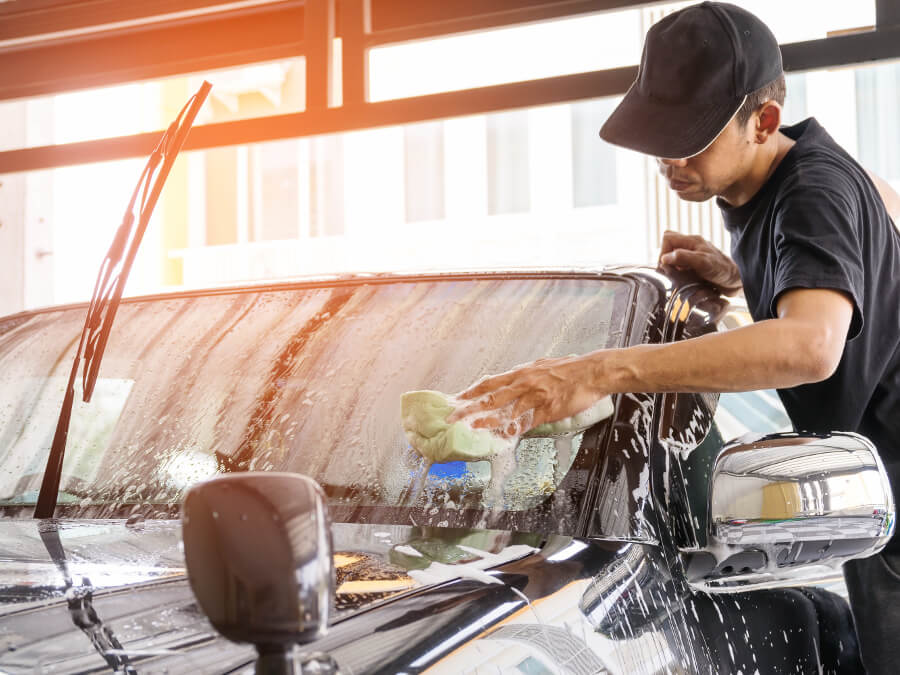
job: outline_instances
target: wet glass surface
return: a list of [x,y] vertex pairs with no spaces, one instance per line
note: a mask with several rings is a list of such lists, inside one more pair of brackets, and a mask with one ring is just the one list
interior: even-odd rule
[[[533,277],[400,282],[220,294],[126,303],[120,307],[92,403],[76,403],[61,484],[60,504],[79,516],[127,515],[135,506],[148,516],[170,514],[190,484],[220,472],[248,470],[294,471],[310,475],[323,486],[333,507],[413,507],[420,516],[413,524],[442,524],[442,512],[481,508],[487,484],[502,483],[502,511],[530,510],[553,493],[580,451],[580,435],[561,443],[553,439],[530,439],[520,445],[517,464],[501,470],[487,462],[435,464],[425,478],[425,462],[412,450],[400,426],[399,399],[403,391],[427,388],[456,393],[480,377],[546,356],[560,356],[620,345],[625,336],[630,285],[613,279]],[[10,507],[33,504],[51,441],[72,353],[83,321],[83,309],[39,313],[25,321],[0,326],[0,450],[6,470],[0,480],[0,504]]]

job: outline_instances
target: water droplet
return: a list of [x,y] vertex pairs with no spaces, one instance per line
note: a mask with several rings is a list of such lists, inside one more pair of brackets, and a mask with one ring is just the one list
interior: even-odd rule
[[135,513],[128,518],[125,523],[126,527],[138,529],[144,528],[143,527],[145,519],[143,515],[139,513]]

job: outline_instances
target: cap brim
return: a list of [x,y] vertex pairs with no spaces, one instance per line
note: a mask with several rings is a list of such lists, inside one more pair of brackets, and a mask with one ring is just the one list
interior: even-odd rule
[[687,158],[700,153],[710,145],[726,126],[742,104],[745,97],[741,97],[729,102],[714,104],[676,104],[659,102],[641,95],[634,84],[601,128],[600,135],[607,142],[653,156],[665,158]]

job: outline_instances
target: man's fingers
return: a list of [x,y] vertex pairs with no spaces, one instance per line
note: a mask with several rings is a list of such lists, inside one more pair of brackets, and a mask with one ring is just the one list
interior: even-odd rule
[[705,241],[701,236],[685,234],[670,230],[667,230],[663,235],[661,246],[661,256],[676,249],[687,249],[694,250],[702,246]]
[[447,419],[451,423],[465,417],[480,413],[485,411],[496,410],[504,407],[517,398],[518,394],[508,387],[493,391],[473,400],[469,403],[456,409]]
[[540,391],[533,391],[518,397],[513,405],[512,412],[513,417],[518,417],[523,414],[538,407],[543,401],[545,397]]
[[533,427],[531,415],[521,415],[512,420],[505,416],[489,416],[480,418],[472,422],[472,427],[478,429],[486,429],[501,437],[508,438],[520,436]]
[[469,416],[477,414],[486,410],[493,409],[491,403],[488,399],[482,398],[455,409],[446,419],[447,423],[452,423]]
[[705,253],[698,251],[688,250],[679,248],[661,256],[660,260],[665,264],[672,265],[679,268],[689,268],[698,271],[707,266],[707,262]]
[[477,382],[469,388],[457,395],[460,399],[473,399],[481,396],[488,392],[494,391],[506,386],[513,377],[513,373],[509,372],[485,378]]

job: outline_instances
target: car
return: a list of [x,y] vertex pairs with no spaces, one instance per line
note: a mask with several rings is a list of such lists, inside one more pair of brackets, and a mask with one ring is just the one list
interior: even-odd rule
[[520,440],[513,457],[430,465],[412,449],[400,423],[400,396],[413,389],[460,391],[478,378],[539,358],[633,345],[666,343],[733,328],[749,321],[745,309],[710,286],[672,270],[612,266],[599,270],[517,270],[408,274],[358,274],[123,299],[89,403],[75,402],[53,518],[32,517],[87,305],[30,310],[0,320],[0,671],[42,672],[643,673],[856,672],[861,666],[849,608],[841,590],[840,564],[879,551],[893,532],[894,504],[876,447],[853,432],[819,435],[793,431],[774,392],[615,394],[613,415],[579,434]]

